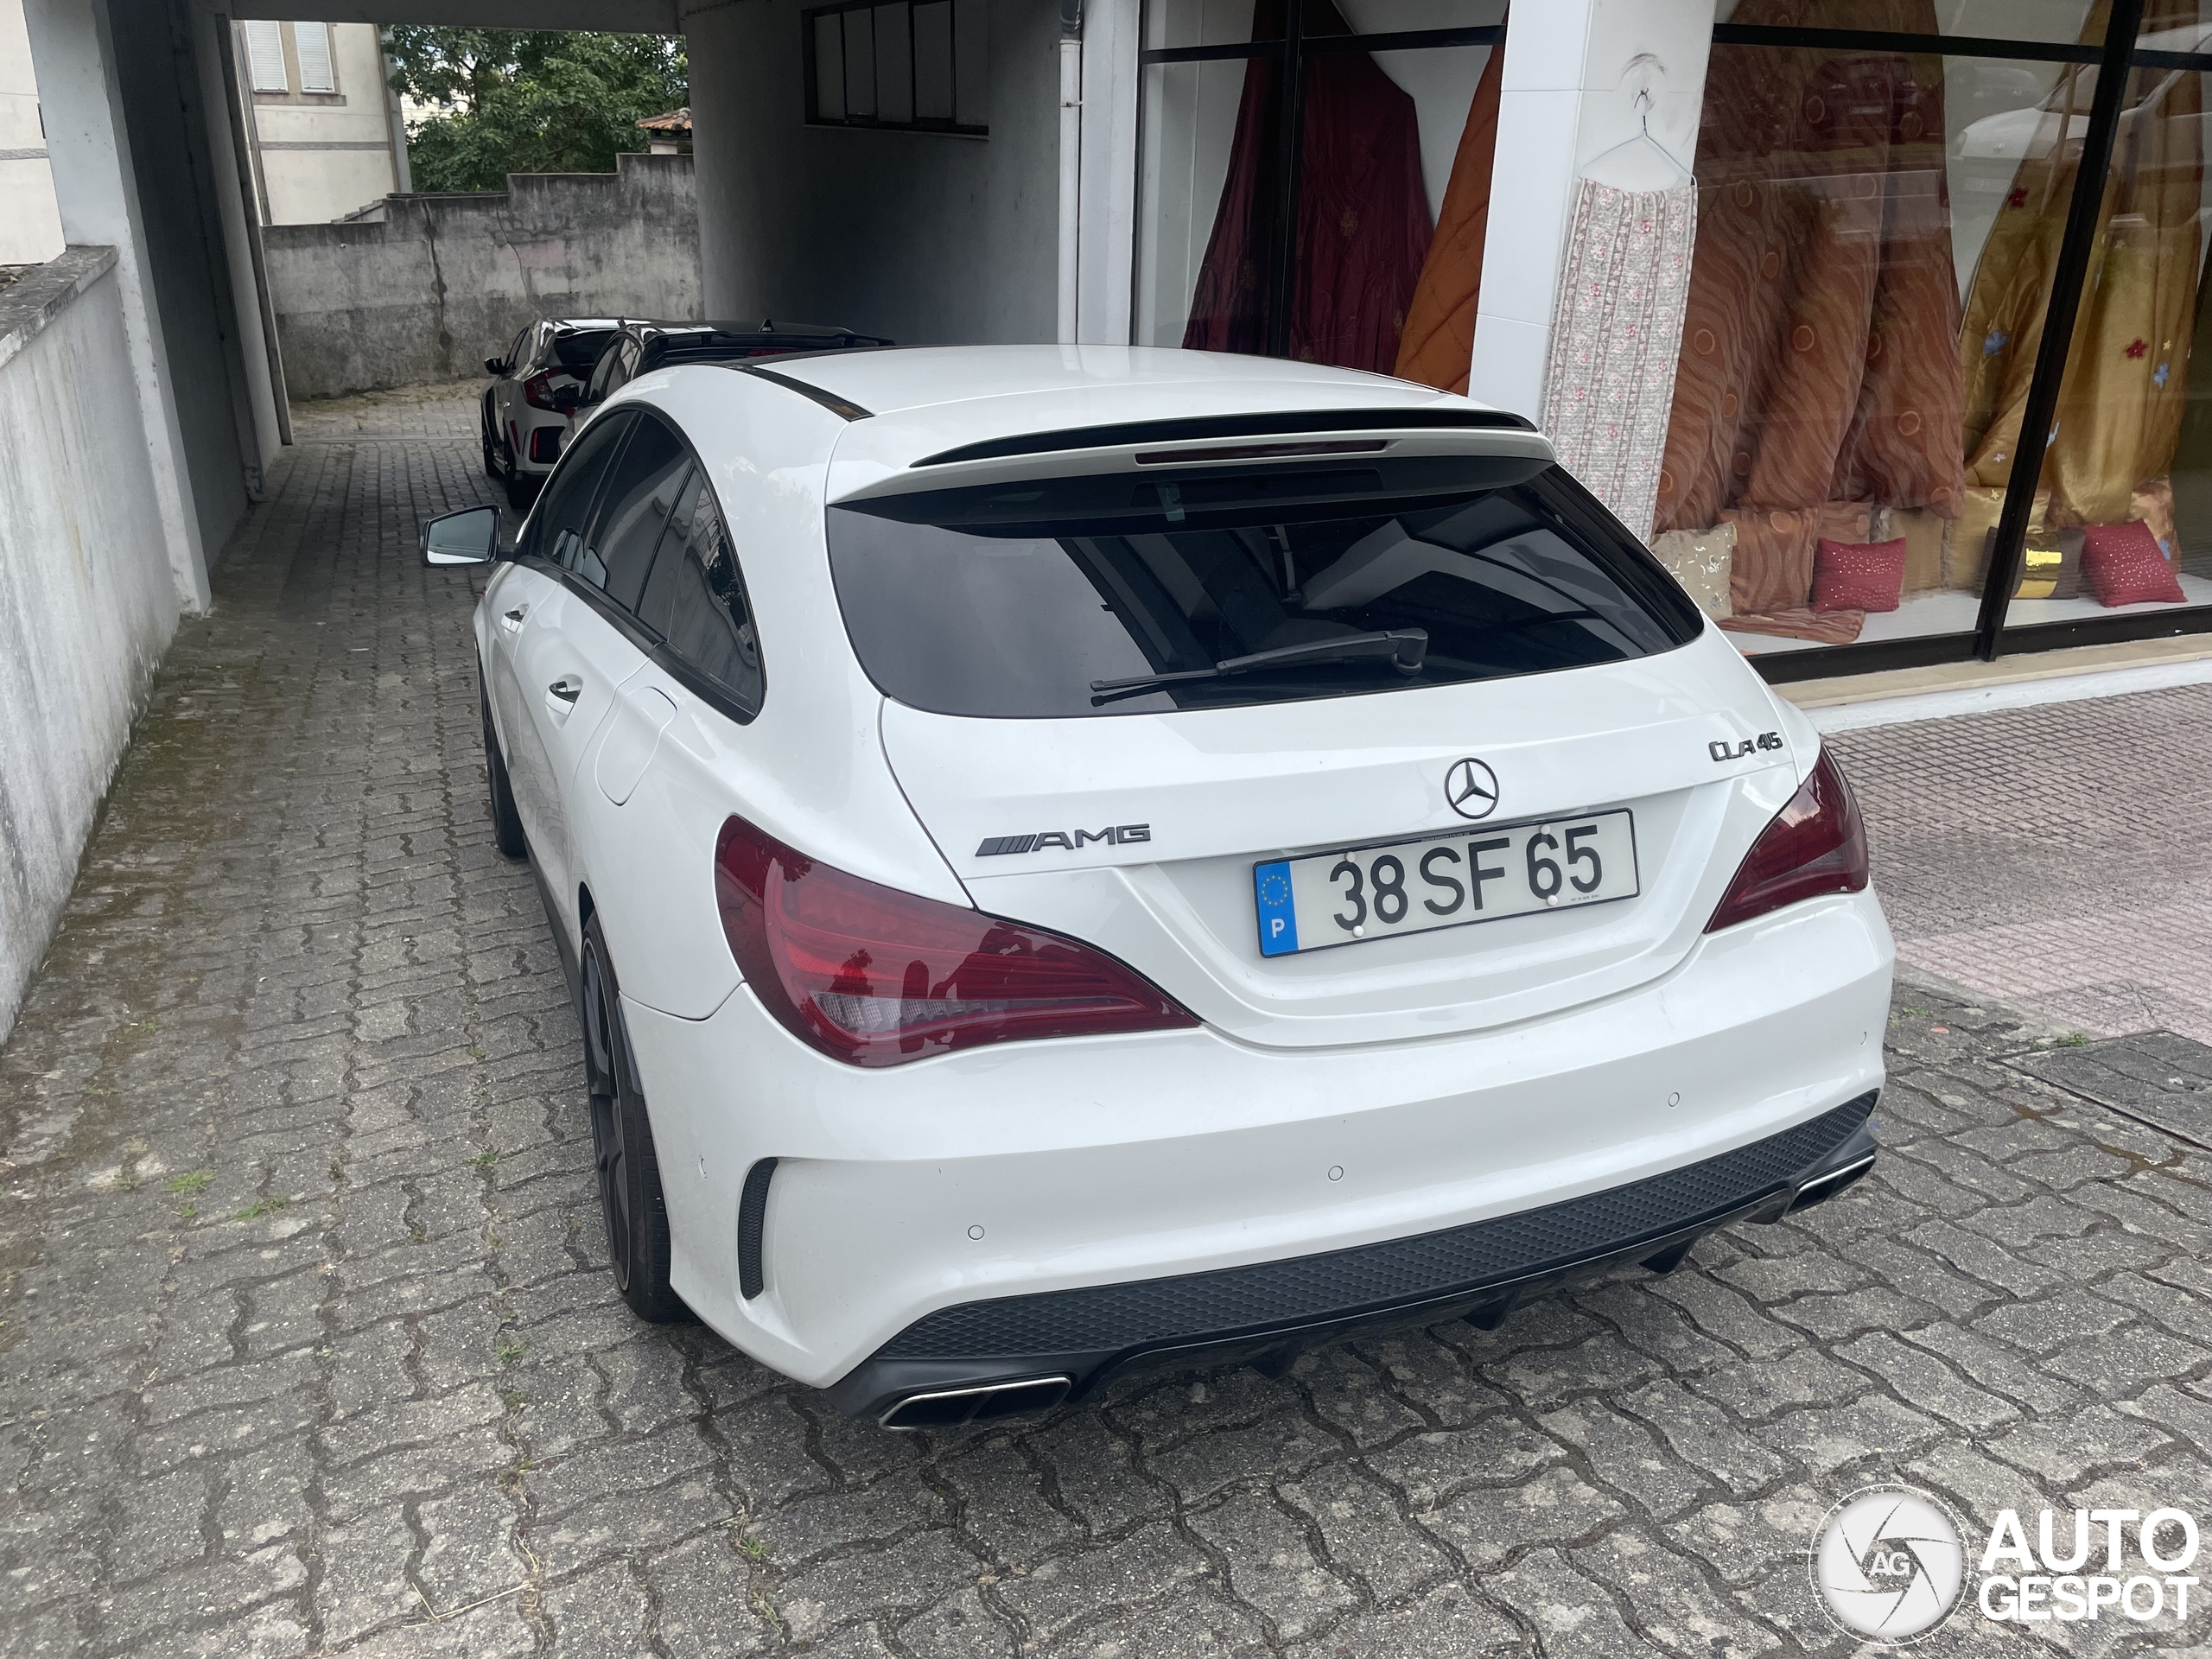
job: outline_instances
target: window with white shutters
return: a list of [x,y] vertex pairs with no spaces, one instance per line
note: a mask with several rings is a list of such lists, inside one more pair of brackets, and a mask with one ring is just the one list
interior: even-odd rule
[[243,23],[251,88],[255,92],[284,93],[289,91],[280,27],[277,22],[250,21]]
[[329,94],[337,91],[328,24],[319,22],[294,22],[293,28],[302,92]]

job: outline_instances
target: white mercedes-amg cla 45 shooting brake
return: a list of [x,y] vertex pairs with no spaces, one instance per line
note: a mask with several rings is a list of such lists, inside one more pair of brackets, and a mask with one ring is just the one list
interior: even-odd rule
[[751,1356],[893,1428],[945,1427],[1048,1407],[1135,1367],[1287,1363],[1303,1347],[1380,1324],[1495,1323],[1516,1300],[1611,1262],[1671,1270],[1703,1232],[1819,1202],[1867,1169],[1893,954],[1850,791],[1819,741],[1520,417],[1388,378],[1248,357],[1121,348],[991,347],[855,353],[656,371],[626,385],[568,451],[506,554],[488,506],[426,527],[430,563],[496,562],[475,616],[492,814],[500,849],[531,860],[577,998],[612,1272],[643,1319],[697,1316]]

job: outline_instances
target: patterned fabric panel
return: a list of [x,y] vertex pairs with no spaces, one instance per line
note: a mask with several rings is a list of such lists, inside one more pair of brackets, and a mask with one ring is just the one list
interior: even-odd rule
[[1555,301],[1541,422],[1562,463],[1642,539],[1649,538],[1663,459],[1696,222],[1696,188],[1688,182],[1661,191],[1628,193],[1587,179],[1582,181]]

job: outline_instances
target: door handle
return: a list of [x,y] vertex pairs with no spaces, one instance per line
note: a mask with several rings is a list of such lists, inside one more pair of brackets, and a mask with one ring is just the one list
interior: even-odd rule
[[566,704],[573,706],[580,697],[582,687],[580,682],[565,678],[550,684],[548,690],[550,696]]
[[526,605],[510,609],[503,613],[501,619],[502,625],[511,632],[518,632],[527,614],[528,608]]

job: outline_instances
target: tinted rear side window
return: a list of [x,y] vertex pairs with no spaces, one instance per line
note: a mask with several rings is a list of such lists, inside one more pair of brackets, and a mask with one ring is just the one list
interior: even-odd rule
[[[859,661],[882,691],[918,709],[969,716],[1048,717],[1218,707],[1463,683],[1623,660],[1670,649],[1695,636],[1703,621],[1665,576],[1592,499],[1555,469],[1499,456],[1154,478],[1125,474],[899,496],[829,510],[828,535],[836,592]],[[1426,635],[1411,673],[1360,639],[1383,632]],[[1213,671],[1228,660],[1295,646],[1344,658]],[[1153,686],[1146,676],[1189,677]]]
[[765,685],[760,644],[735,551],[712,491],[696,467],[678,494],[646,585],[639,616],[684,663],[721,690],[747,719],[760,708]]
[[618,604],[636,609],[656,548],[669,521],[690,460],[683,444],[669,429],[649,414],[636,416],[631,436],[609,476],[594,524],[576,567],[577,572],[603,588]]

